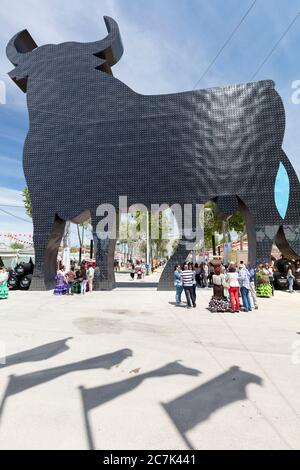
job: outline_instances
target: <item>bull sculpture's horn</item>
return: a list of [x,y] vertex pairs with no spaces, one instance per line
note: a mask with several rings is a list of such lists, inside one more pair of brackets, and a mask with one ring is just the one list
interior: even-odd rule
[[38,47],[28,31],[25,29],[14,36],[9,42],[6,48],[6,55],[13,65],[18,66],[21,61],[25,54],[30,52],[34,49]]
[[117,22],[112,18],[104,15],[104,19],[108,32],[108,34],[105,39],[94,42],[88,44],[93,50],[93,54],[98,57],[105,60],[109,67],[115,65],[120,59],[124,51],[120,33],[119,28]]

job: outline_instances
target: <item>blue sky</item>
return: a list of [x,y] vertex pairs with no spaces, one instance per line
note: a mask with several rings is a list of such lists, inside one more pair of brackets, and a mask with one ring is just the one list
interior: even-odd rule
[[[22,205],[21,191],[25,185],[22,168],[22,149],[28,126],[26,97],[5,74],[13,68],[5,55],[5,48],[8,41],[19,30],[27,28],[39,45],[69,41],[91,41],[105,36],[106,32],[102,16],[111,15],[118,21],[123,40],[125,51],[121,60],[113,69],[114,75],[138,92],[146,94],[178,92],[192,89],[217,52],[254,0],[87,0],[83,2],[76,0],[1,0],[0,57],[0,79],[6,84],[6,104],[0,104],[0,208],[10,211],[25,221],[16,219],[0,211],[0,233],[6,232],[31,233],[31,227],[22,208],[7,206]],[[255,6],[209,72],[197,87],[202,88],[249,81],[272,47],[300,9],[300,0],[257,0]],[[256,79],[273,79],[285,105],[287,121],[284,148],[300,177],[300,106],[292,103],[292,82],[300,79],[300,59],[299,54],[300,22],[300,17],[256,77]]]

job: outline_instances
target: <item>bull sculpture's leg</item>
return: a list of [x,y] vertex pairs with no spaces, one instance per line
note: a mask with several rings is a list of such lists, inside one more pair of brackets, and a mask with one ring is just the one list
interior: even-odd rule
[[[183,232],[177,248],[168,261],[161,275],[158,286],[158,290],[174,290],[174,267],[178,264],[182,265],[186,260],[194,245],[199,241],[196,237],[192,240],[185,237]],[[191,220],[185,220],[185,223],[189,223],[189,227],[181,227],[181,220],[174,214],[180,232],[189,229],[195,234],[195,227],[197,226],[196,217],[200,217],[196,209],[196,205],[193,205],[193,212],[191,216]],[[182,213],[183,216],[183,210]]]
[[168,261],[160,277],[160,278],[157,290],[174,290],[174,267],[178,264],[182,265],[186,260],[191,250],[187,246],[183,238],[179,242],[178,246]]
[[299,259],[300,247],[300,225],[291,225],[289,226],[285,225],[281,226],[276,236],[275,242],[278,248],[284,257],[288,259]]
[[[252,266],[256,266],[261,263],[265,263],[270,261],[272,246],[276,237],[279,228],[279,224],[264,224],[254,208],[250,208],[238,197],[239,209],[245,220],[248,239],[248,259]],[[272,220],[276,221],[277,217],[275,211],[275,205],[274,204]]]
[[54,288],[56,271],[57,259],[58,251],[61,240],[63,236],[65,225],[65,221],[56,216],[39,212],[34,210],[33,213],[33,222],[34,228],[33,237],[35,253],[35,264],[33,276],[30,288],[32,290],[49,290]]
[[[282,229],[281,227],[280,233],[283,232],[284,236],[281,240],[281,243],[278,241],[278,247],[281,251],[283,255],[289,259],[300,259],[300,223],[298,224],[283,224]],[[279,237],[276,241],[279,240]],[[283,242],[282,244],[282,240],[284,240]]]
[[277,239],[279,248],[282,251],[283,255],[289,258],[300,258],[300,185],[299,180],[295,171],[284,151],[281,151],[281,161],[284,166],[288,176],[289,184],[289,198],[287,210],[279,233]]
[[278,225],[261,225],[255,224],[247,229],[248,239],[248,255],[249,261],[252,266],[256,266],[262,263],[270,262],[271,254],[272,250],[272,246],[274,242],[279,228]]
[[[263,198],[263,206],[250,208],[251,213],[241,204],[240,210],[245,216],[247,223],[247,229],[249,241],[249,257],[252,263],[254,264],[269,261],[273,242],[274,241],[284,256],[290,259],[295,258],[300,255],[300,186],[298,178],[289,160],[282,150],[279,157],[280,165],[283,165],[284,169],[281,168],[282,173],[276,175],[276,181],[267,195],[265,194]],[[279,189],[285,188],[283,195],[290,197],[285,201],[279,200],[274,196],[277,190],[276,183],[279,184]]]
[[104,240],[99,239],[96,232],[96,228],[97,226],[95,218],[92,217],[93,237],[96,262],[96,266],[94,278],[94,290],[112,290],[115,286],[114,258],[115,249],[116,243],[116,239],[112,239],[108,238]]
[[[300,256],[300,186],[297,174],[283,150],[277,155],[280,173],[274,166],[274,182],[270,186],[270,190],[262,195],[261,200],[255,204],[249,201],[245,201],[250,210],[240,201],[239,206],[247,221],[247,229],[249,241],[249,258],[253,264],[269,261],[273,241],[275,242],[282,253],[286,257],[292,259]],[[257,187],[257,194],[261,194],[261,190],[264,186],[265,181],[260,180]],[[276,196],[278,185],[281,196],[278,200]],[[285,196],[286,201],[281,198]]]

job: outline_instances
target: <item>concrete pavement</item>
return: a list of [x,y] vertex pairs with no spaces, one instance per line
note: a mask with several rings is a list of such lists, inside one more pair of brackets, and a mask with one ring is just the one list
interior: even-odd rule
[[0,366],[0,449],[7,449],[237,449],[300,449],[300,293],[290,294],[278,291],[273,299],[259,299],[259,310],[250,313],[230,314],[212,314],[206,309],[211,293],[211,289],[198,289],[197,308],[189,310],[173,306],[174,294],[140,286],[119,288],[111,292],[97,292],[83,296],[54,297],[51,292],[12,292],[8,301],[0,301],[0,333],[1,349],[6,348],[7,364]]

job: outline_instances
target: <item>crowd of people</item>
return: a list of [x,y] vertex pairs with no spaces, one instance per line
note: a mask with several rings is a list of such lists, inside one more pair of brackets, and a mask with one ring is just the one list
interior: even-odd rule
[[60,266],[57,272],[55,280],[56,282],[54,290],[54,295],[66,295],[81,294],[83,295],[87,292],[92,293],[93,291],[94,272],[95,272],[94,268],[91,264],[87,265],[84,260],[80,265],[73,264],[67,272],[64,266]]
[[[247,312],[258,308],[257,297],[271,297],[274,293],[274,263],[261,264],[256,268],[241,261],[238,267],[233,261],[226,265],[222,264],[215,266],[211,263],[194,264],[190,262],[175,266],[174,275],[174,284],[176,292],[175,301],[176,305],[182,304],[182,294],[184,290],[187,308],[196,307],[197,288],[213,287],[213,294],[208,307],[213,312],[220,312],[225,311],[238,312],[242,309]],[[55,280],[54,296],[92,293],[95,271],[92,263],[83,262],[79,265],[72,263],[68,272],[61,264],[58,269]],[[300,261],[293,263],[288,262],[285,269],[289,292],[294,294],[294,285],[296,277],[300,275]],[[143,279],[149,267],[142,261],[137,261],[136,264],[129,264],[130,279]],[[0,265],[0,299],[7,299],[9,294],[8,281],[10,272]],[[241,306],[240,297],[243,301]]]
[[137,261],[136,264],[132,263],[131,264],[129,269],[130,275],[130,279],[134,281],[135,277],[139,280],[144,279],[147,268],[146,264],[142,261]]
[[[235,313],[242,311],[249,312],[253,309],[258,309],[257,297],[271,297],[274,293],[274,267],[272,263],[261,264],[256,268],[241,261],[238,267],[233,261],[226,265],[221,264],[217,266],[208,263],[194,264],[191,262],[176,265],[174,271],[175,301],[175,306],[179,306],[183,303],[181,298],[184,290],[186,301],[186,308],[196,307],[196,295],[197,287],[212,287],[214,292],[207,308],[212,312],[224,312],[228,311]],[[293,265],[290,263],[287,270],[287,277],[290,293],[294,293],[293,286],[295,278]],[[296,271],[300,272],[300,264],[296,266]]]

